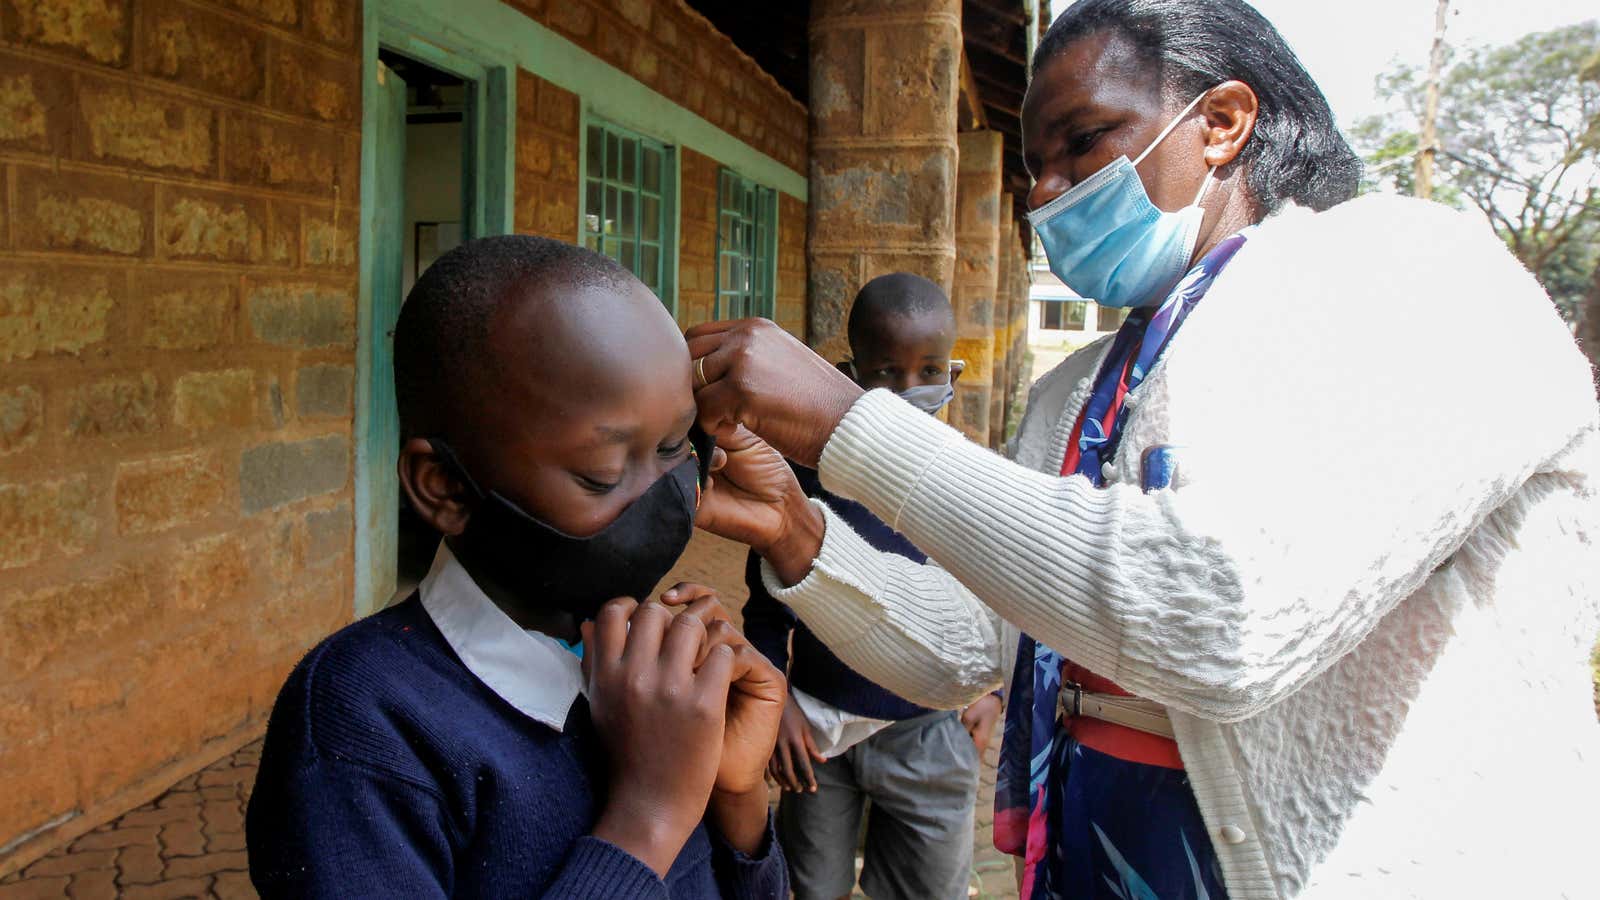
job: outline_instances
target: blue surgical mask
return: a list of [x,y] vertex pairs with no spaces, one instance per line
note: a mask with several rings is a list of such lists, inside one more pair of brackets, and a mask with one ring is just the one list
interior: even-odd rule
[[931,415],[936,415],[954,399],[954,389],[951,383],[945,383],[914,386],[898,392],[898,396],[918,409]]
[[1028,215],[1040,239],[1053,273],[1078,294],[1106,307],[1133,307],[1159,301],[1185,274],[1198,238],[1204,211],[1199,205],[1215,173],[1209,168],[1192,204],[1175,212],[1164,211],[1152,204],[1135,167],[1178,126],[1205,95],[1205,91],[1187,105],[1134,161],[1122,156]]

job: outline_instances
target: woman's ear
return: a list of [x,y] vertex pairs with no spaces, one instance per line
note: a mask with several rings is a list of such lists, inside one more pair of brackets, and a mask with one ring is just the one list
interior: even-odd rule
[[964,371],[966,364],[964,360],[952,359],[949,364],[950,378],[950,384],[954,386]]
[[852,360],[844,360],[835,364],[837,370],[853,380],[852,381],[856,380],[856,373],[854,364]]
[[1199,107],[1205,118],[1205,162],[1210,167],[1221,167],[1235,160],[1251,137],[1259,115],[1259,102],[1253,90],[1243,82],[1235,80],[1222,83],[1209,91]]
[[410,438],[402,446],[397,467],[401,487],[412,507],[421,518],[442,534],[457,535],[463,531],[470,517],[470,508],[466,501],[466,488],[450,471],[426,438]]

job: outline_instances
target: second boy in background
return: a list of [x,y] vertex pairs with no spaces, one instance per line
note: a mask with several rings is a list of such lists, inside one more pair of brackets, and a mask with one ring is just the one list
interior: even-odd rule
[[[781,669],[788,668],[791,690],[769,772],[785,790],[777,822],[797,900],[831,900],[849,895],[855,883],[855,849],[866,800],[871,801],[860,887],[875,900],[966,897],[973,852],[973,810],[980,758],[1000,712],[1000,698],[990,695],[960,714],[917,706],[853,672],[834,656],[762,583],[759,558],[752,552],[745,577],[752,596],[743,611],[746,637]],[[950,301],[939,286],[915,275],[896,273],[871,280],[857,294],[847,322],[852,357],[839,367],[865,389],[887,388],[934,415],[951,401],[961,365],[951,361],[956,326]],[[821,500],[875,547],[923,562],[926,555],[861,505],[825,492],[815,471],[796,466],[796,475],[808,495]]]

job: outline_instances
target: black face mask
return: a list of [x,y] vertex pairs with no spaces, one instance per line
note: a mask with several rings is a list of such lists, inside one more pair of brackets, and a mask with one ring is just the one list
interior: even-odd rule
[[430,444],[454,475],[461,479],[476,501],[463,537],[474,566],[485,568],[484,574],[531,605],[559,608],[580,620],[592,619],[604,603],[620,595],[644,600],[680,557],[692,535],[701,491],[706,482],[715,439],[695,427],[690,433],[691,455],[655,482],[614,521],[590,537],[573,537],[543,522],[497,492],[481,490],[443,439],[430,439]]

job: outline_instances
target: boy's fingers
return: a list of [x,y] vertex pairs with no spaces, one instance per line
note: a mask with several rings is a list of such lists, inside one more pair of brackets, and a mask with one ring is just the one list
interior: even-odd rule
[[756,649],[741,636],[738,644],[733,644],[735,659],[730,675],[733,687],[745,694],[780,705],[785,702],[788,686],[785,678],[766,656]]
[[778,765],[777,779],[782,787],[787,790],[798,792],[799,788],[795,778],[791,761],[791,754],[789,742],[781,739],[777,743],[776,750]]
[[625,664],[646,665],[656,662],[660,657],[662,637],[673,615],[658,603],[648,601],[637,605],[629,619],[623,657]]
[[638,604],[632,598],[620,597],[609,601],[600,608],[586,638],[585,658],[593,656],[595,669],[600,670],[621,661],[629,632],[629,622]]
[[689,678],[700,661],[701,649],[705,642],[706,630],[704,622],[700,618],[686,614],[672,616],[662,643],[660,660],[662,667],[673,677]]
[[[593,641],[594,625],[593,621],[585,621],[579,624],[581,644],[587,650],[592,649],[594,645]],[[580,658],[580,672],[586,683],[589,681],[593,665],[593,653],[585,652]]]
[[820,753],[808,728],[803,733],[803,738],[807,754],[817,763],[827,762],[827,758]]
[[660,597],[660,601],[670,606],[678,606],[688,604],[703,597],[714,597],[718,595],[714,589],[702,584],[694,582],[679,582],[662,593]]
[[817,787],[809,756],[803,752],[797,752],[795,756],[798,772],[804,776],[804,782],[802,788],[814,793]]

